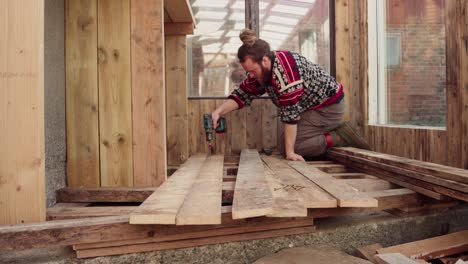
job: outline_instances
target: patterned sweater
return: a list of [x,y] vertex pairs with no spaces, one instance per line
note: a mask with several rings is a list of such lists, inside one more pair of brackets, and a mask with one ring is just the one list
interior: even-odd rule
[[304,57],[296,53],[287,51],[274,51],[271,57],[272,61],[272,72],[270,81],[262,85],[254,78],[248,78],[243,81],[238,88],[234,90],[228,98],[235,100],[239,104],[239,109],[246,105],[250,105],[252,100],[262,95],[266,92],[272,99],[273,103],[280,109],[280,120],[285,123],[296,124],[299,120],[300,114],[310,109],[317,109],[339,101],[344,97],[342,85],[317,65],[309,61]]

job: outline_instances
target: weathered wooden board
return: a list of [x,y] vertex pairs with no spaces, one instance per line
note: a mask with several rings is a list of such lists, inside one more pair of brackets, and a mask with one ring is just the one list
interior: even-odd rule
[[306,164],[305,162],[289,162],[290,167],[291,166],[307,178],[316,184],[329,193],[338,200],[338,205],[341,207],[377,207],[378,205],[376,199],[370,197],[365,194],[360,192],[356,189],[348,185],[341,180],[336,179],[326,173],[323,172],[318,169]]
[[266,179],[264,167],[257,150],[248,149],[244,149],[241,154],[234,193],[234,197],[232,209],[233,219],[239,219],[252,217],[263,216],[272,213],[273,207],[273,197]]
[[224,156],[222,155],[214,155],[212,156],[208,156],[200,169],[199,173],[186,196],[184,201],[177,214],[176,219],[176,225],[196,225],[221,224],[221,209],[223,168]]
[[176,217],[183,203],[186,196],[189,192],[199,173],[205,159],[205,155],[199,155],[194,155],[186,162],[165,182],[149,197],[145,201],[139,208],[130,215],[130,224],[176,224]]
[[266,164],[281,180],[284,186],[280,187],[286,190],[298,192],[302,197],[306,208],[331,208],[337,206],[337,200],[330,195],[315,184],[289,166],[284,159],[272,156],[262,156],[263,160]]

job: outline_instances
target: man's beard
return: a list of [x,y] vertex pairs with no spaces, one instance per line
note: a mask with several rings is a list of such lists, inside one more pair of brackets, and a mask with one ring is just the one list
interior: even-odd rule
[[266,66],[265,68],[262,64],[261,66],[262,74],[262,80],[256,80],[262,85],[263,85],[269,82],[270,75],[270,71]]

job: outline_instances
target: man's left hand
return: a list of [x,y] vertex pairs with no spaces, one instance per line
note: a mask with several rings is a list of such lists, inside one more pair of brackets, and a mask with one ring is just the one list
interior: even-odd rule
[[287,160],[294,161],[305,161],[305,160],[302,156],[295,153],[290,153],[292,154],[288,154],[286,157]]

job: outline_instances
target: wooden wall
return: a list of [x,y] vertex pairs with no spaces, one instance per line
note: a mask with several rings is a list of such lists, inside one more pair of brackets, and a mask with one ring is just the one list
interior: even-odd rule
[[[229,156],[240,155],[241,150],[245,148],[262,149],[275,149],[277,137],[277,109],[269,99],[258,99],[253,101],[252,105],[226,115],[227,130],[225,134],[216,135],[214,145],[216,153],[223,153]],[[211,112],[224,102],[224,99],[214,100],[210,100],[189,100],[189,125],[191,130],[189,134],[189,150],[190,154],[201,152],[206,154],[208,150],[203,123],[203,113]]]
[[66,69],[67,131],[67,168],[68,186],[85,186],[89,187],[108,186],[157,186],[166,179],[166,144],[164,62],[164,43],[163,0],[66,0]]
[[445,5],[447,48],[447,127],[443,130],[418,128],[409,128],[382,126],[371,126],[367,124],[367,91],[368,87],[367,64],[367,8],[366,1],[336,0],[336,43],[337,55],[336,59],[337,71],[337,77],[346,87],[348,107],[348,120],[357,125],[366,136],[374,150],[381,152],[468,169],[468,58],[467,54],[468,44],[466,40],[468,36],[468,20],[466,15],[468,8],[468,1],[446,0]]
[[18,1],[0,1],[0,128],[0,224],[13,224],[44,221],[46,204],[45,199],[45,186],[44,111],[44,0],[20,0]]
[[[278,125],[277,108],[269,99],[258,99],[253,101],[252,105],[225,115],[227,128],[226,133],[222,134],[216,134],[213,143],[215,153],[223,153],[227,156],[239,156],[242,149],[244,148],[276,150],[278,134],[281,129]],[[176,111],[169,108],[169,105],[176,105],[176,99],[168,100],[168,164],[171,166],[177,166],[186,160],[185,155],[190,156],[196,153],[208,153],[208,146],[206,141],[205,130],[203,124],[203,113],[210,113],[223,103],[225,99],[189,99],[184,101],[182,97],[178,96],[178,101],[180,105],[186,103],[187,109],[186,113],[183,107]],[[187,136],[187,144],[182,144]]]

